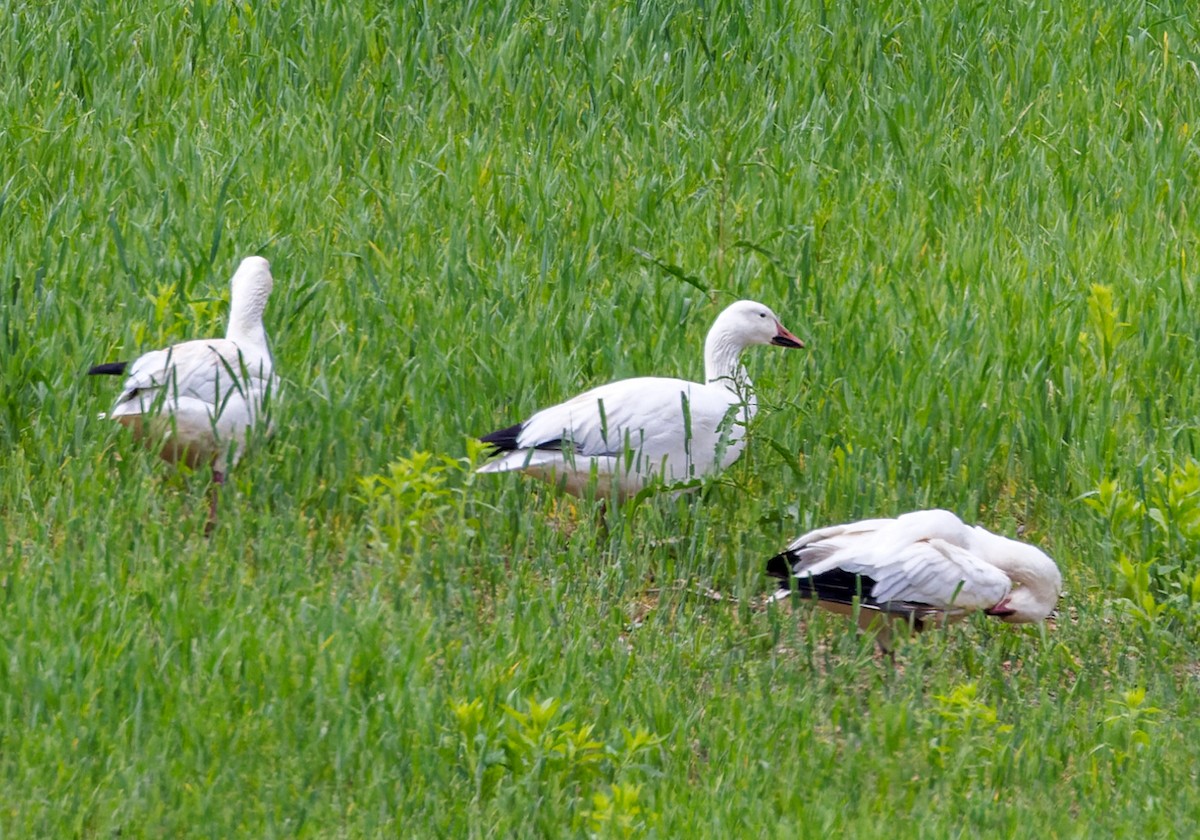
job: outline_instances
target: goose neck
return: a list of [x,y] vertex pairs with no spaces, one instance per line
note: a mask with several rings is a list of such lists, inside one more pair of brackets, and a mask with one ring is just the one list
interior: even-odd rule
[[231,302],[230,317],[227,332],[227,338],[241,344],[249,344],[262,347],[266,347],[267,339],[263,319],[263,314],[268,294],[266,290],[254,289],[240,293],[235,289]]
[[724,384],[732,390],[741,392],[749,388],[751,383],[745,368],[740,364],[740,356],[745,346],[726,333],[715,328],[708,335],[705,345],[705,375],[707,384]]

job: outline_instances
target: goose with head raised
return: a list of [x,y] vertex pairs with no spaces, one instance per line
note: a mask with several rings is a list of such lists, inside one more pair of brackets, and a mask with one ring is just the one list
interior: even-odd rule
[[771,345],[801,349],[805,344],[785,328],[769,307],[745,299],[729,305],[716,319],[705,340],[705,382],[661,377],[643,377],[620,380],[587,391],[570,400],[538,411],[525,421],[481,437],[498,457],[479,468],[482,473],[517,471],[557,484],[573,495],[582,495],[594,478],[598,494],[627,498],[655,481],[673,485],[695,480],[730,466],[740,455],[745,445],[745,427],[758,409],[751,382],[739,359],[743,350],[751,345]]
[[[262,315],[274,283],[268,261],[260,256],[244,258],[232,279],[229,322],[225,338],[193,340],[146,353],[132,362],[114,362],[91,367],[88,374],[126,375],[122,391],[108,416],[129,427],[168,462],[183,462],[193,467],[211,463],[215,485],[223,483],[225,475],[241,456],[251,430],[262,420],[271,397],[278,387]],[[210,527],[215,518],[215,494],[210,504]]]

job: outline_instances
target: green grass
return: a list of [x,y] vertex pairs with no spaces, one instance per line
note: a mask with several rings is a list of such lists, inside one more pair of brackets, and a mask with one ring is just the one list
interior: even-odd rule
[[[80,4],[4,4],[0,40],[0,551],[0,836],[823,837],[831,836],[1193,836],[1200,828],[1200,560],[1200,322],[1196,299],[1200,31],[1187,4],[722,3],[178,4],[89,0]],[[744,459],[699,496],[615,512],[605,533],[591,511],[514,476],[471,476],[472,439],[592,384],[642,373],[700,376],[703,333],[732,297],[766,301],[810,349],[748,355],[762,408]],[[894,671],[841,618],[759,605],[764,559],[809,526],[941,505],[1003,533],[1022,529],[1061,563],[1068,589],[1057,628],[1021,630],[976,622],[903,645]],[[116,384],[81,376],[90,364],[224,329],[228,276],[252,252],[270,258],[277,282],[266,320],[285,388],[276,437],[234,471],[212,539],[204,538],[206,476],[175,473],[103,421]]]

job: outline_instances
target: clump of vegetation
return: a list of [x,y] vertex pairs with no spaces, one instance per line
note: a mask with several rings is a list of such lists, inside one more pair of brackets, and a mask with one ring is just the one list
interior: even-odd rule
[[1150,624],[1164,619],[1190,623],[1195,621],[1200,602],[1200,463],[1190,459],[1168,470],[1156,469],[1142,476],[1137,491],[1124,489],[1116,480],[1104,480],[1096,491],[1085,498],[1085,503],[1105,519],[1116,556],[1113,572],[1118,592],[1138,620]]
[[595,724],[582,722],[569,716],[558,698],[528,699],[516,706],[503,703],[498,710],[486,708],[481,698],[452,703],[454,725],[443,739],[445,758],[459,767],[472,785],[476,799],[495,798],[503,787],[540,791],[550,796],[564,796],[572,802],[573,824],[585,824],[603,836],[629,837],[641,834],[655,822],[654,813],[646,813],[640,802],[640,780],[658,774],[663,740],[642,728],[621,728],[620,737],[613,743],[598,739]]
[[380,555],[396,557],[411,557],[420,553],[428,540],[444,537],[448,525],[453,531],[453,539],[469,539],[475,536],[478,524],[467,512],[467,497],[472,457],[458,458],[417,451],[410,456],[397,458],[388,465],[387,472],[360,477],[358,498],[367,507],[369,527],[375,551]]

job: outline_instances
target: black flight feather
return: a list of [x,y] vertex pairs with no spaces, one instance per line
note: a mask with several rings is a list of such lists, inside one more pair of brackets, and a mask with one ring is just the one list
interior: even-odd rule
[[[525,448],[517,444],[524,424],[517,424],[494,432],[480,438],[481,442],[489,444],[493,447],[491,455]],[[534,448],[542,450],[558,450],[562,448],[562,438],[538,443]]]
[[128,362],[122,361],[120,362],[114,362],[106,363],[94,366],[87,371],[87,375],[123,375],[128,367]]
[[856,574],[837,568],[812,576],[805,574],[793,576],[793,565],[795,558],[786,551],[772,557],[767,564],[766,575],[780,579],[780,589],[793,591],[805,595],[815,595],[822,600],[850,605],[856,598],[864,605],[877,606],[877,602],[870,596],[876,580],[866,576]]
[[767,574],[780,580],[779,590],[795,592],[803,596],[815,597],[822,601],[852,606],[856,601],[865,608],[875,609],[911,621],[936,608],[926,604],[904,601],[879,602],[871,594],[876,582],[873,578],[837,568],[812,576],[805,575],[793,576],[793,564],[796,558],[786,551],[771,558],[767,565]]

